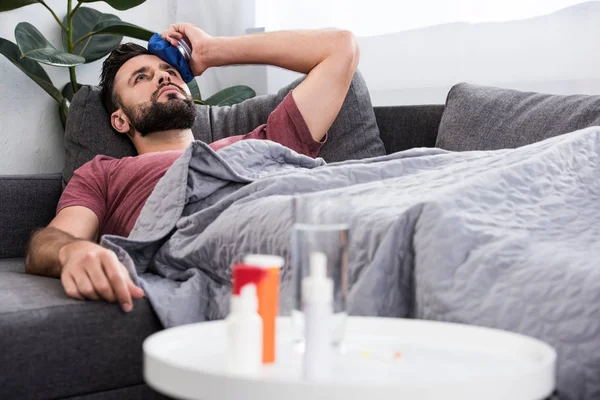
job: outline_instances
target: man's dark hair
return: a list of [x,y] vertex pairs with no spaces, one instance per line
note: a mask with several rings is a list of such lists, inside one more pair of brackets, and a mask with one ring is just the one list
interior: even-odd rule
[[114,93],[114,83],[117,72],[121,67],[125,63],[132,58],[140,55],[153,54],[145,48],[134,43],[123,43],[113,50],[103,63],[100,81],[102,101],[109,114],[111,114],[118,109],[120,100],[117,94]]

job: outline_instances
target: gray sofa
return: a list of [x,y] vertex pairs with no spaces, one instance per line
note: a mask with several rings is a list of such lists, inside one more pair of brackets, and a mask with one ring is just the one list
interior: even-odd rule
[[[45,226],[53,218],[62,187],[60,174],[0,176],[0,399],[140,399],[163,398],[144,385],[142,374],[142,341],[161,327],[148,302],[144,299],[135,302],[133,311],[126,315],[115,305],[99,302],[71,300],[66,296],[58,279],[27,275],[24,271],[24,256],[32,229]],[[375,108],[375,113],[385,147],[388,153],[421,146],[434,146],[438,127],[444,107],[438,106],[388,107]]]
[[[149,335],[162,328],[147,300],[135,301],[133,312],[124,315],[116,305],[99,302],[71,300],[65,295],[58,279],[26,275],[24,271],[24,256],[32,229],[45,226],[53,217],[62,188],[62,175],[0,176],[0,399],[141,399],[164,398],[145,386],[142,375],[142,342]],[[386,152],[390,153],[416,147],[442,147],[452,150],[488,149],[517,146],[587,126],[600,125],[600,99],[587,96],[551,96],[458,84],[449,94],[446,105],[374,107],[375,117]]]

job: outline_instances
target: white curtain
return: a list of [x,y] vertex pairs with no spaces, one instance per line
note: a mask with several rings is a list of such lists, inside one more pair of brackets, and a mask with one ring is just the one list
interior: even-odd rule
[[[247,33],[250,29],[263,28],[268,31],[287,29],[312,29],[332,27],[351,29],[357,36],[362,50],[359,68],[367,81],[374,105],[443,103],[450,86],[462,81],[526,90],[566,94],[577,93],[600,94],[600,0],[414,0],[410,1],[374,0],[177,0],[176,19],[198,23],[213,35],[235,35]],[[300,75],[274,67],[231,67],[210,70],[199,81],[203,94],[207,95],[234,84],[245,84],[254,88],[258,94],[273,93]]]

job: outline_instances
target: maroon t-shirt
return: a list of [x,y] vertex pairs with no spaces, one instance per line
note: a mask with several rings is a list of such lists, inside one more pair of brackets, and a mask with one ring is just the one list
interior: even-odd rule
[[[97,215],[100,225],[99,230],[100,234],[112,234],[127,237],[132,229],[144,205],[158,182],[178,157],[182,154],[183,150],[148,153],[133,157],[127,157],[120,159],[99,155],[75,171],[60,199],[57,208],[57,213],[66,207],[81,206],[88,208]],[[209,145],[215,151],[238,141],[246,139],[264,139],[277,142],[299,153],[315,158],[324,142],[315,142],[290,92],[276,109],[270,114],[266,124],[261,125],[248,134],[230,137],[214,142]]]

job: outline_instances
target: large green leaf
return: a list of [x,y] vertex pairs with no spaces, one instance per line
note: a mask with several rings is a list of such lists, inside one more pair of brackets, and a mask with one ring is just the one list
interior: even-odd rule
[[15,9],[32,4],[38,3],[40,1],[36,0],[0,0],[0,12],[7,11]]
[[[74,95],[72,83],[69,81],[63,88],[61,92],[65,99],[67,99],[69,102],[72,101]],[[79,83],[78,83],[77,84],[78,91],[83,85]]]
[[99,1],[103,1],[107,3],[114,8],[118,10],[126,10],[137,6],[145,2],[147,0],[81,0],[82,3],[91,3]]
[[238,85],[223,90],[206,99],[205,101],[207,105],[216,106],[229,106],[243,102],[245,100],[252,98],[256,95],[255,91],[248,86]]
[[40,64],[35,61],[26,58],[22,58],[20,51],[17,45],[5,39],[0,38],[0,54],[4,55],[9,61],[22,71],[58,102],[61,103],[63,100],[63,96],[59,90],[53,85],[49,77]]
[[63,128],[66,128],[66,124],[70,107],[70,101],[66,98],[65,97],[59,106],[59,114]]
[[131,37],[132,38],[148,41],[154,32],[148,30],[133,24],[127,22],[115,20],[109,20],[98,23],[93,29],[93,35],[102,34],[113,34]]
[[49,65],[63,67],[70,67],[85,63],[85,59],[79,56],[60,51],[50,44],[41,33],[32,25],[26,22],[20,22],[15,29],[15,37],[20,50],[24,57]]
[[194,78],[193,80],[187,83],[187,85],[190,91],[193,100],[202,100],[200,90],[196,80]]
[[[63,88],[61,92],[64,97],[63,102],[59,106],[59,114],[63,127],[66,128],[66,124],[71,102],[74,95],[72,83],[68,82]],[[84,85],[77,83],[78,91]]]
[[[122,36],[112,35],[104,34],[106,35],[96,35],[90,36],[76,45],[73,51],[74,54],[84,57],[86,64],[100,59],[110,53],[114,48],[118,46],[122,39]],[[100,23],[109,21],[120,22],[120,18],[115,15],[102,13],[94,9],[87,7],[80,7],[73,17],[73,43],[88,33],[93,32],[95,27]],[[63,44],[67,49],[67,36],[63,30]],[[63,24],[67,24],[66,17]]]

